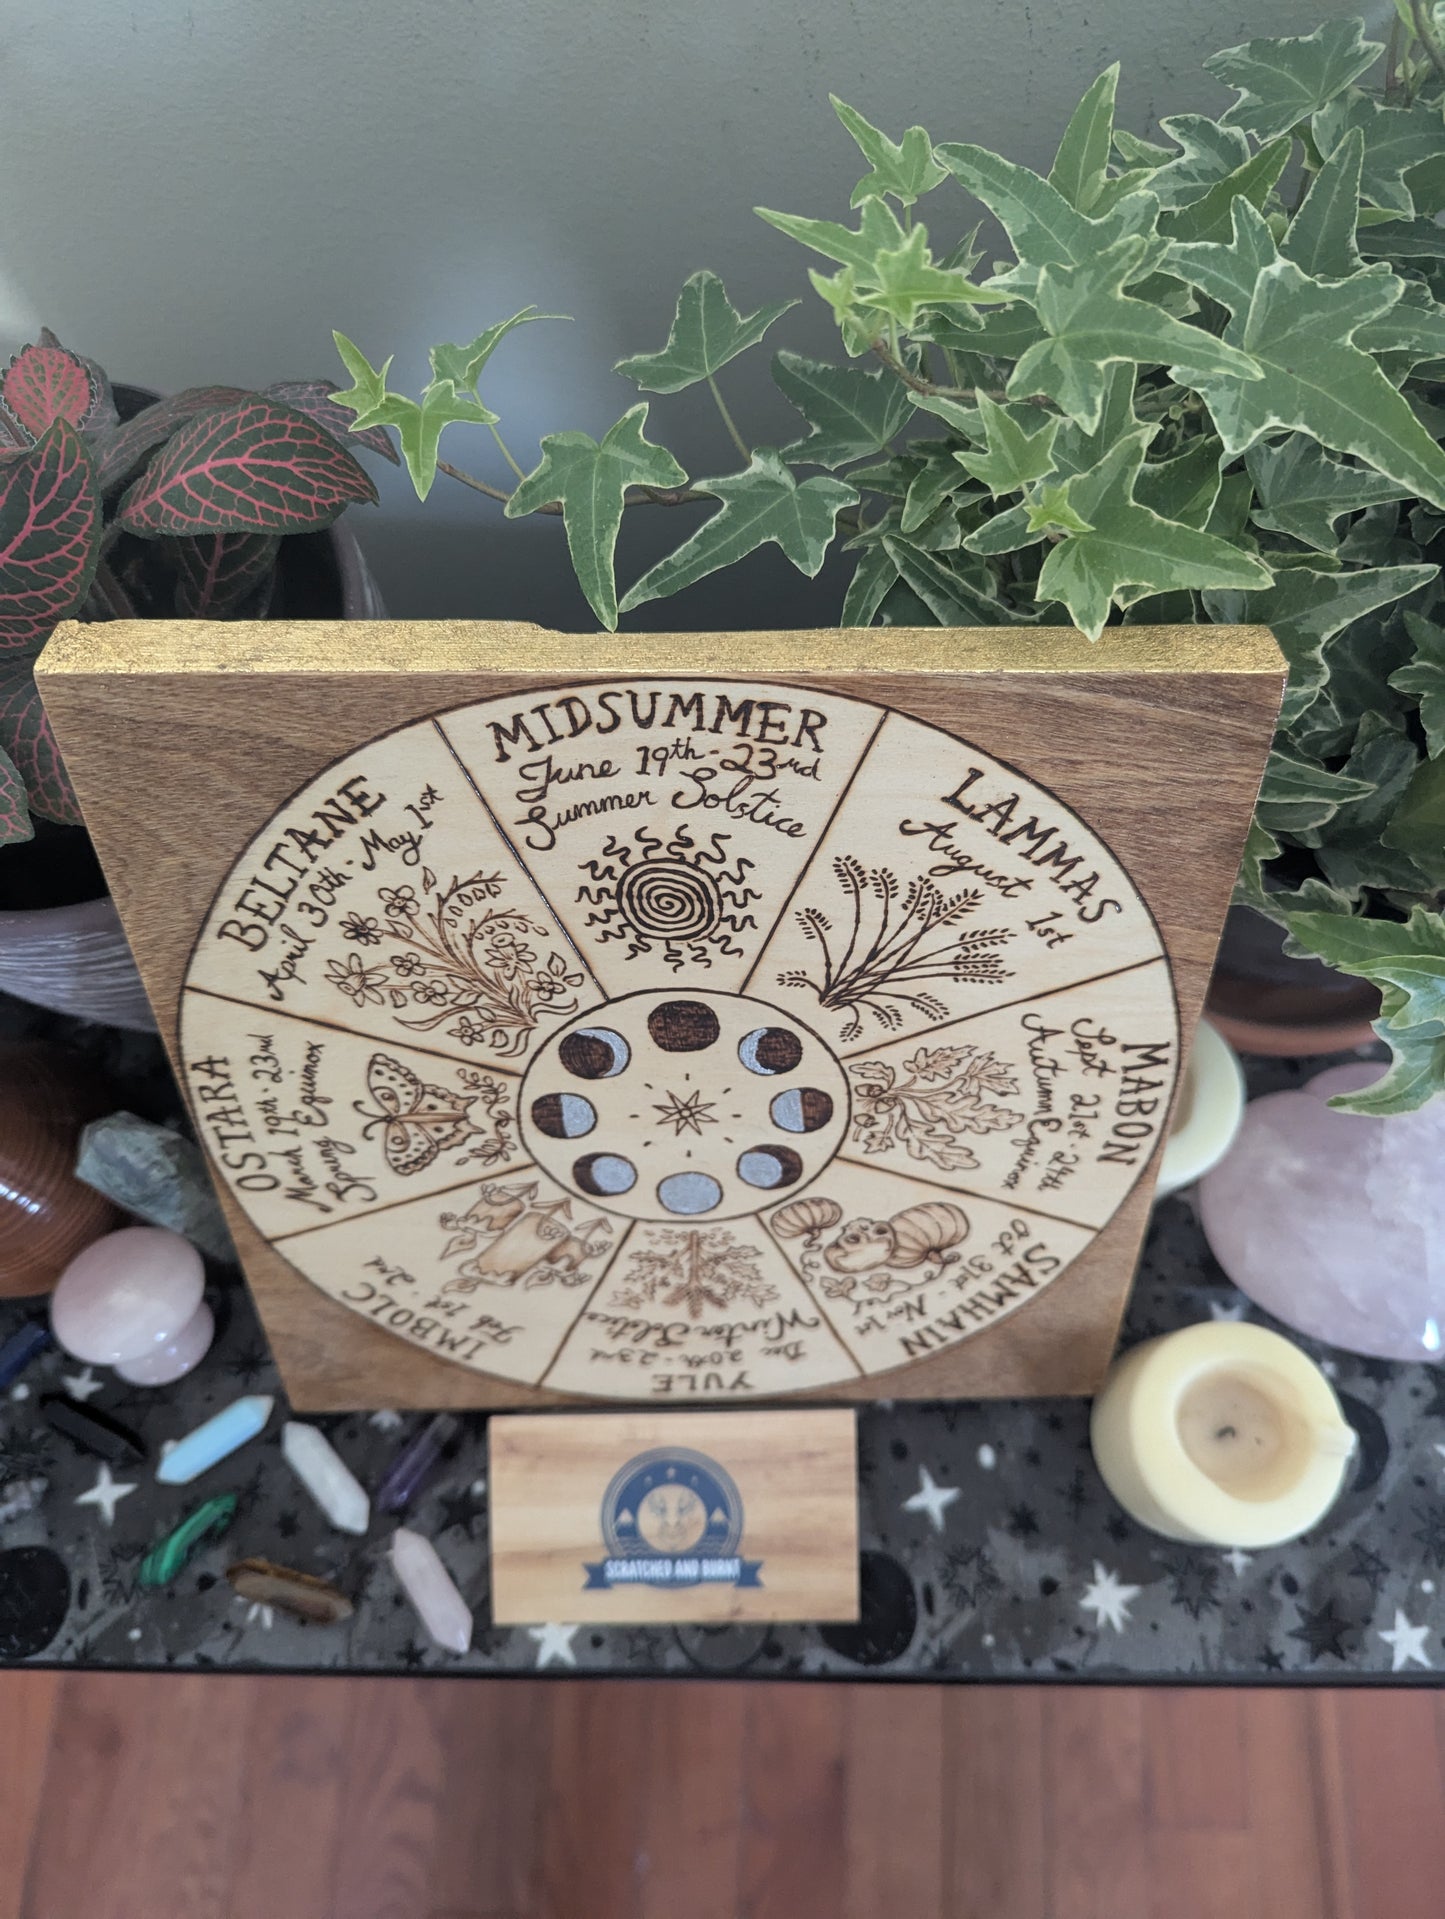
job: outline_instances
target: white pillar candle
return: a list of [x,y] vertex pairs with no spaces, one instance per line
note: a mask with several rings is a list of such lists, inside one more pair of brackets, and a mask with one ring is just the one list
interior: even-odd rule
[[1202,1018],[1197,1026],[1191,1054],[1185,1068],[1156,1186],[1156,1198],[1161,1198],[1195,1182],[1224,1158],[1239,1130],[1247,1098],[1243,1072],[1235,1052],[1215,1027]]
[[1091,1438],[1096,1464],[1111,1493],[1140,1524],[1171,1539],[1227,1547],[1258,1548],[1290,1541],[1317,1523],[1338,1497],[1356,1440],[1326,1377],[1305,1355],[1278,1334],[1250,1324],[1213,1321],[1195,1325],[1134,1347],[1116,1363],[1093,1406]]

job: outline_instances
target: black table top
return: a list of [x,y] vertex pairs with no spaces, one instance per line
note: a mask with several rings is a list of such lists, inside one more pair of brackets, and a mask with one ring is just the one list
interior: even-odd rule
[[[108,1669],[587,1675],[732,1674],[760,1677],[1252,1683],[1431,1682],[1445,1658],[1445,1371],[1310,1350],[1325,1362],[1361,1442],[1351,1483],[1323,1526],[1288,1547],[1245,1554],[1178,1545],[1142,1531],[1113,1503],[1091,1463],[1085,1401],[883,1403],[860,1410],[862,1624],[708,1628],[492,1627],[488,1599],[486,1418],[474,1415],[405,1521],[432,1539],[477,1618],[473,1650],[460,1658],[431,1646],[394,1579],[385,1549],[395,1521],[378,1515],[363,1540],[334,1531],[301,1489],[279,1453],[284,1396],[242,1283],[222,1272],[210,1290],[221,1330],[201,1368],[176,1386],[143,1392],[48,1348],[0,1398],[0,1480],[42,1477],[49,1486],[34,1511],[0,1524],[0,1663]],[[1229,1285],[1207,1250],[1186,1194],[1157,1206],[1127,1322],[1126,1342],[1210,1316],[1266,1320]],[[102,1505],[87,1500],[102,1463],[52,1431],[39,1412],[40,1395],[100,1380],[87,1402],[132,1426],[149,1448],[146,1464],[112,1469],[124,1492],[108,1525]],[[153,1472],[162,1447],[244,1392],[278,1395],[267,1432],[187,1488],[159,1486]],[[252,1555],[327,1577],[355,1601],[354,1616],[338,1625],[307,1625],[234,1596],[224,1568]],[[138,1585],[140,1559],[200,1501],[230,1490],[240,1496],[236,1520],[161,1591]],[[373,1485],[422,1416],[378,1413],[314,1419],[363,1483]],[[1253,1065],[1253,1091],[1299,1082],[1327,1061]],[[0,1303],[0,1340],[43,1310],[34,1303]],[[928,1482],[958,1494],[931,1512],[909,1502]]]

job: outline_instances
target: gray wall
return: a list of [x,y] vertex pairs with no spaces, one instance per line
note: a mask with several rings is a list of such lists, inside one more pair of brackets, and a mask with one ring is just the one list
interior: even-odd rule
[[[679,283],[699,265],[719,271],[738,305],[804,295],[772,341],[827,353],[835,336],[806,282],[802,251],[753,217],[755,203],[842,218],[858,170],[856,152],[826,103],[833,90],[893,134],[918,120],[938,139],[969,139],[1045,165],[1069,109],[1094,73],[1122,54],[1121,121],[1143,133],[1169,111],[1222,105],[1226,95],[1198,69],[1205,54],[1256,33],[1301,31],[1361,9],[1322,0],[1122,0],[917,0],[909,8],[830,0],[218,0],[0,0],[0,342],[9,353],[44,322],[119,378],[162,388],[337,373],[329,330],[338,326],[419,389],[430,342],[463,338],[526,304],[575,315],[575,325],[524,328],[502,348],[486,390],[523,465],[534,462],[538,434],[569,425],[600,432],[637,395],[608,369],[619,356],[661,345]],[[516,525],[443,478],[422,510],[403,476],[382,469],[382,507],[351,516],[396,612],[519,616],[582,629],[595,624],[568,577],[556,521]],[[653,609],[658,625],[827,623],[839,599],[807,588],[774,550],[739,578]],[[653,426],[695,474],[731,460],[705,392],[653,401]],[[769,386],[763,357],[726,377],[737,415],[754,434],[782,441],[800,424]],[[499,481],[507,477],[483,429],[451,428],[443,452]],[[960,229],[965,202],[948,183],[925,211],[939,231]],[[629,524],[620,577],[643,564],[661,529]]]

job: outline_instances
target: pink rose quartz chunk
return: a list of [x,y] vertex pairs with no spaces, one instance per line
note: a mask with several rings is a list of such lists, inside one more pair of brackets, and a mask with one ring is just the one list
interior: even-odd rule
[[[68,1264],[51,1298],[51,1327],[57,1342],[71,1355],[89,1364],[135,1367],[154,1361],[165,1371],[167,1351],[188,1355],[192,1365],[206,1349],[212,1329],[209,1313],[202,1316],[204,1272],[201,1256],[188,1240],[162,1227],[125,1227],[90,1244]],[[183,1363],[165,1376],[173,1379],[190,1367]]]
[[1317,1075],[1303,1090],[1267,1094],[1249,1103],[1236,1144],[1199,1186],[1200,1217],[1211,1248],[1232,1281],[1258,1305],[1301,1333],[1350,1352],[1397,1360],[1440,1361],[1445,1330],[1445,1100],[1384,1120],[1331,1109],[1329,1098],[1370,1085],[1385,1069],[1376,1062],[1352,1062]]

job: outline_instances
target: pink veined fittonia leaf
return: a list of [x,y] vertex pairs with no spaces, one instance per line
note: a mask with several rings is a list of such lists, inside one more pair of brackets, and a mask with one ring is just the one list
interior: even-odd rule
[[171,437],[177,428],[204,412],[213,411],[250,397],[246,389],[223,386],[190,388],[149,405],[132,418],[107,431],[92,436],[102,489],[106,493],[129,475],[152,450]]
[[11,360],[0,379],[0,400],[33,441],[38,439],[56,420],[63,419],[79,429],[91,419],[102,396],[85,361],[57,344],[27,345]]
[[116,518],[126,530],[147,537],[200,533],[255,532],[299,533],[327,528],[353,501],[375,502],[376,490],[365,470],[326,430],[304,414],[273,399],[259,395],[192,419],[164,446],[122,498]]
[[167,542],[167,551],[176,570],[175,612],[181,617],[214,619],[232,617],[254,594],[274,568],[281,543],[279,534],[217,534],[179,537]]
[[33,838],[34,833],[23,780],[18,770],[5,752],[0,749],[0,845],[15,843]]
[[68,420],[57,419],[28,452],[0,457],[0,654],[33,654],[42,645],[56,622],[74,613],[83,602],[94,577],[101,535],[100,497],[94,465],[84,440]]
[[82,814],[41,701],[29,660],[9,660],[0,667],[0,748],[8,755],[24,781],[31,811],[49,820],[67,824],[83,824]]

